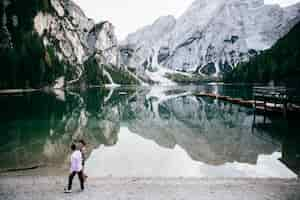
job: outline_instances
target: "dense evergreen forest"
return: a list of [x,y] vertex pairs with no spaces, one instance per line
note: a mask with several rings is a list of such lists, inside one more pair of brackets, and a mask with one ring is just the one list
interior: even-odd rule
[[0,59],[1,63],[0,68],[0,88],[38,88],[53,82],[53,80],[61,74],[64,70],[64,64],[60,62],[58,58],[56,57],[54,49],[50,46],[46,47],[43,44],[42,39],[34,30],[34,18],[39,11],[46,12],[52,12],[52,8],[49,0],[10,0],[10,3],[6,7],[4,3],[0,3],[0,36],[3,41],[7,36],[4,29],[9,32],[10,47],[6,48],[0,48]]
[[264,51],[259,55],[251,58],[249,62],[240,64],[231,72],[225,75],[225,82],[236,82],[259,83],[267,83],[273,81],[277,84],[294,84],[300,85],[300,23],[298,23],[289,33],[278,41],[271,49]]

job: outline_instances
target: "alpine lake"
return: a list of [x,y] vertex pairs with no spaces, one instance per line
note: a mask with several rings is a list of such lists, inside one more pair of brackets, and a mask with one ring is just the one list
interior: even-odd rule
[[133,177],[210,178],[266,178],[297,179],[299,175],[300,155],[300,129],[299,118],[285,118],[280,115],[268,116],[264,124],[264,116],[257,114],[254,121],[254,109],[241,106],[208,97],[201,97],[194,95],[200,92],[206,92],[252,100],[252,86],[205,84],[197,86],[172,86],[100,88],[93,88],[82,91],[66,91],[60,90],[45,92],[36,92],[13,95],[0,95],[0,174],[18,172],[36,174],[59,174],[68,172],[70,151],[70,146],[73,141],[83,138],[87,143],[87,157],[85,170],[89,177],[99,178],[104,177]]

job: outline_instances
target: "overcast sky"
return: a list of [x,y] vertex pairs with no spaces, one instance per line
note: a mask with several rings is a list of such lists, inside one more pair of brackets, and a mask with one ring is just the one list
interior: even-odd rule
[[[119,39],[124,39],[126,35],[146,25],[152,24],[158,17],[172,14],[176,17],[180,16],[194,0],[127,0],[73,0],[83,9],[88,18],[93,18],[97,22],[105,20],[108,20],[114,24],[118,38]],[[283,6],[287,6],[300,1],[300,0],[265,0],[265,2],[269,4],[278,3]]]

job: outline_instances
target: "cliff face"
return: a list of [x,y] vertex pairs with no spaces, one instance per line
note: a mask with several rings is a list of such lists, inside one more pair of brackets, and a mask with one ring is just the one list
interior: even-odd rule
[[[73,2],[69,0],[29,0],[27,3],[14,0],[3,0],[0,7],[1,15],[0,33],[1,37],[0,44],[1,55],[4,59],[9,67],[16,69],[12,72],[3,71],[3,74],[11,74],[12,77],[2,83],[2,88],[21,87],[38,87],[50,84],[56,88],[79,83],[90,84],[93,78],[93,84],[114,84],[114,77],[106,69],[117,71],[120,76],[124,73],[118,67],[118,62],[119,52],[117,39],[114,31],[114,27],[109,21],[103,21],[97,24],[92,20],[86,17],[82,10]],[[37,43],[38,48],[33,48],[31,54],[29,50],[32,42],[31,40]],[[20,78],[25,80],[21,83],[13,83],[12,79]],[[18,63],[11,63],[14,56],[21,57]],[[39,60],[38,63],[27,63],[30,57],[33,60]],[[28,73],[22,73],[20,68],[26,68]],[[22,57],[22,52],[29,52],[27,56]],[[33,81],[32,76],[38,77],[39,81]],[[34,66],[37,70],[29,69],[28,65]],[[4,53],[8,51],[13,53]],[[96,71],[99,73],[90,73]]]
[[116,59],[117,51],[113,51],[117,48],[117,40],[114,31],[113,25],[107,21],[95,24],[93,20],[87,18],[79,7],[71,1],[67,0],[51,0],[51,5],[55,12],[45,14],[40,11],[35,18],[35,29],[44,40],[45,45],[49,42],[53,43],[57,42],[55,45],[61,57],[75,64],[82,64],[90,55],[97,54],[101,55],[106,58],[101,61],[105,64],[110,64],[117,65]]
[[51,0],[51,4],[54,9],[54,12],[50,14],[43,14],[41,11],[35,18],[35,28],[44,41],[44,45],[50,43],[55,45],[56,51],[60,58],[69,62],[74,66],[76,66],[75,73],[72,77],[67,83],[74,83],[81,79],[85,70],[84,62],[89,58],[92,57],[96,58],[98,65],[110,65],[115,67],[119,64],[117,62],[118,54],[117,39],[114,32],[114,27],[110,22],[106,21],[95,24],[94,21],[86,17],[82,10],[75,4],[71,1],[67,0]]
[[276,5],[264,5],[263,0],[202,0],[196,0],[186,12],[176,20],[172,16],[159,18],[155,23],[129,35],[122,44],[121,52],[122,58],[122,63],[131,67],[150,69],[159,65],[167,68],[181,71],[196,72],[200,74],[211,75],[220,75],[231,70],[241,61],[247,61],[251,56],[255,55],[260,51],[271,47],[276,41],[287,33],[299,20],[299,14],[300,4],[286,8],[282,8]]

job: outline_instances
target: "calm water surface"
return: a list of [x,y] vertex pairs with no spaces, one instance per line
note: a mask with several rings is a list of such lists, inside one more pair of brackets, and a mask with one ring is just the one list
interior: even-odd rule
[[299,129],[294,120],[286,120],[279,117],[268,117],[267,124],[262,124],[263,116],[256,116],[256,124],[253,124],[253,110],[214,99],[196,97],[192,93],[201,91],[210,92],[248,99],[252,98],[252,87],[240,86],[228,86],[204,85],[203,86],[173,87],[125,88],[105,89],[97,88],[88,90],[84,92],[67,92],[59,91],[47,93],[34,93],[22,95],[6,96],[0,96],[0,171],[37,166],[42,166],[52,169],[64,169],[68,168],[69,147],[73,140],[84,138],[88,143],[88,157],[86,170],[90,177],[226,177],[251,177],[296,178],[299,167],[299,137],[296,133]]

